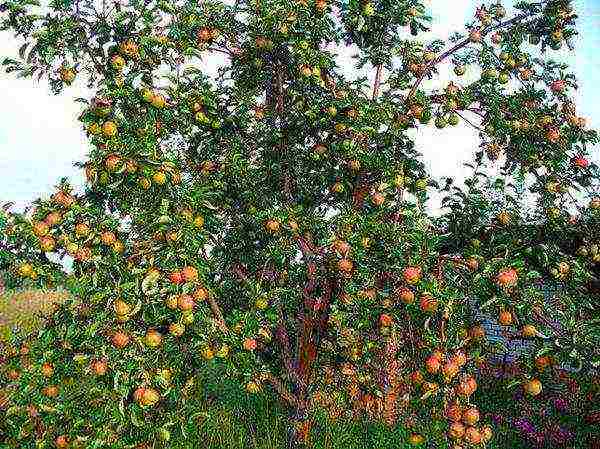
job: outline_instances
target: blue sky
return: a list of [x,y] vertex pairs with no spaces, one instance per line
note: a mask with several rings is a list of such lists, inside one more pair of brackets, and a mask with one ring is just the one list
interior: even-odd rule
[[[79,83],[66,90],[58,97],[50,93],[45,81],[19,80],[12,75],[0,72],[0,202],[15,201],[18,210],[35,198],[48,194],[61,176],[68,176],[76,186],[83,182],[83,176],[80,170],[73,167],[73,162],[85,160],[88,145],[76,119],[82,105],[72,102],[75,97],[89,97],[90,93]],[[579,19],[580,35],[576,43],[576,52],[568,56],[557,54],[571,63],[580,83],[580,89],[576,96],[576,101],[580,114],[586,116],[590,126],[600,130],[600,0],[576,0],[575,4]],[[417,144],[425,156],[426,162],[434,176],[454,176],[460,178],[467,173],[461,165],[468,159],[479,141],[474,132],[466,127],[461,126],[442,131],[431,129],[418,135]],[[434,31],[430,37],[448,37],[452,31],[461,30],[464,24],[472,15],[478,2],[470,0],[437,1],[428,0],[434,17]],[[0,56],[14,56],[19,45],[9,33],[0,33]]]

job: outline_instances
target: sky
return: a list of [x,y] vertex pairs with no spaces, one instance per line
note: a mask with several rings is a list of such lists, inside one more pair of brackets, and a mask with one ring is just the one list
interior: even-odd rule
[[[77,117],[81,111],[81,104],[73,101],[77,97],[91,98],[91,94],[82,83],[76,82],[57,96],[51,93],[46,80],[18,79],[12,74],[6,74],[0,68],[0,204],[10,201],[15,203],[15,209],[20,210],[32,200],[49,195],[61,176],[67,176],[75,186],[83,185],[83,172],[72,163],[85,160],[88,146]],[[580,88],[575,98],[579,114],[587,117],[590,126],[600,130],[600,123],[600,0],[575,0],[574,5],[579,16],[578,23],[580,34],[575,43],[575,53],[554,52],[555,57],[569,62],[580,83]],[[420,128],[416,138],[417,148],[423,153],[425,163],[434,177],[454,177],[459,180],[469,173],[461,164],[470,160],[479,143],[476,133],[466,125],[438,130],[432,127]],[[465,22],[470,20],[479,2],[471,0],[428,0],[433,19],[431,38],[447,38],[453,31],[463,31]],[[21,42],[6,32],[0,32],[0,57],[15,57]],[[440,71],[443,81],[451,79],[460,84],[446,66]],[[207,70],[215,70],[211,62],[204,63]]]

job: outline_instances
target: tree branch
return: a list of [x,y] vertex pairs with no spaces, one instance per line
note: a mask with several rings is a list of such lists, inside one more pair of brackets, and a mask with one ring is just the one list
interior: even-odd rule
[[225,321],[220,307],[212,294],[209,294],[207,300],[211,310],[217,322],[219,329],[224,333],[228,333],[229,329]]
[[382,70],[383,66],[382,64],[378,64],[376,67],[376,72],[373,89],[372,100],[376,100],[378,96],[381,83]]
[[[414,95],[427,74],[432,69],[441,62],[462,48],[469,44],[470,38],[466,38],[459,42],[436,58],[429,62],[423,71],[413,85],[406,98],[405,102],[408,103],[409,101]],[[491,27],[481,33],[482,37],[483,37],[493,31],[504,28],[522,20],[530,16],[532,14],[521,14],[511,19]]]

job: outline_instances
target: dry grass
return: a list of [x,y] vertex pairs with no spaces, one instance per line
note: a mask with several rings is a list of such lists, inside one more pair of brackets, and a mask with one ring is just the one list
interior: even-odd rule
[[66,291],[58,290],[45,291],[43,290],[25,290],[16,292],[5,292],[0,298],[0,340],[5,340],[15,328],[26,333],[36,329],[41,323],[43,319],[51,310],[53,304],[62,302],[69,296]]

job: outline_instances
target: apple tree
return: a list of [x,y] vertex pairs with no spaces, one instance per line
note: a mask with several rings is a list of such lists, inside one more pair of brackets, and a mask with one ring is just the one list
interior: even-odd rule
[[[80,163],[88,182],[81,193],[62,180],[50,198],[40,199],[27,214],[7,213],[3,248],[15,279],[46,285],[64,274],[48,255],[73,258],[70,288],[75,298],[58,307],[44,328],[26,341],[15,341],[4,361],[1,388],[5,413],[0,429],[8,447],[32,448],[49,441],[57,447],[146,447],[185,437],[195,416],[197,379],[205,367],[221,371],[253,395],[269,387],[289,409],[289,447],[307,444],[315,411],[324,407],[330,415],[379,420],[411,427],[410,444],[422,444],[433,423],[443,422],[444,432],[458,447],[483,445],[492,438],[493,429],[477,409],[477,369],[486,355],[485,332],[473,318],[473,308],[497,312],[499,321],[540,346],[522,386],[533,398],[544,388],[534,365],[541,356],[548,365],[574,359],[580,369],[597,362],[598,302],[593,280],[597,274],[597,168],[589,156],[597,138],[568,98],[577,86],[573,74],[546,54],[570,45],[576,34],[574,10],[569,0],[481,4],[470,23],[447,42],[428,38],[431,18],[420,0],[354,0],[118,1],[64,0],[42,6],[35,0],[1,0],[1,27],[23,42],[16,57],[4,59],[5,71],[46,80],[56,95],[83,81],[91,92],[78,119],[89,140],[88,159]],[[418,149],[418,134],[462,123],[480,133],[482,147],[474,150],[472,177],[464,181],[467,190],[433,180]],[[565,292],[551,304],[543,301],[535,279],[552,274]],[[430,214],[430,194],[439,189],[445,196],[441,218]],[[354,71],[345,70],[339,58],[348,49],[357,53]],[[450,63],[454,71],[450,82],[439,72]],[[568,218],[569,207],[583,212],[579,218]]]

